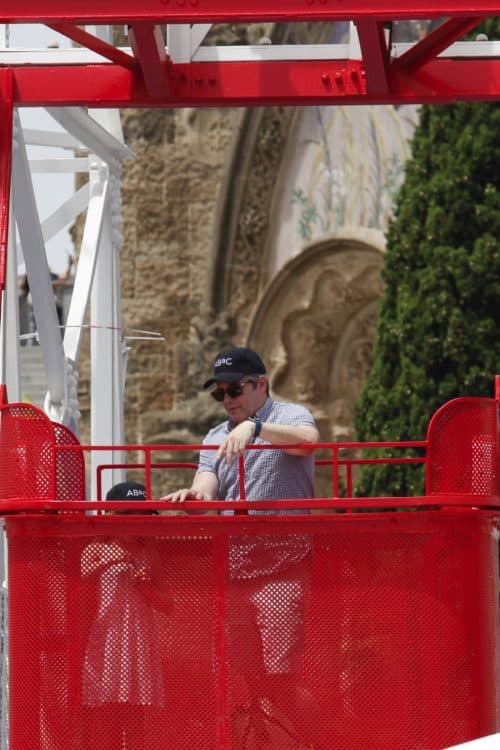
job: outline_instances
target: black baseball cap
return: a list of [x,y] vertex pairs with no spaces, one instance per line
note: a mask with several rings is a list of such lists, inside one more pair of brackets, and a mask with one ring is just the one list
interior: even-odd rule
[[146,500],[146,490],[143,484],[132,481],[126,481],[126,482],[115,484],[107,493],[106,500],[126,500],[139,501]]
[[231,347],[220,352],[215,359],[213,376],[204,383],[203,388],[206,389],[218,381],[237,382],[247,375],[266,375],[266,369],[261,357],[254,350],[243,347]]

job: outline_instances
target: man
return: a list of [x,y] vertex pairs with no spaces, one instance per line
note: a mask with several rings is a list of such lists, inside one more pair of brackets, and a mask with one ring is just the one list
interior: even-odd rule
[[[224,406],[229,419],[210,430],[203,442],[207,445],[219,445],[219,451],[202,451],[197,472],[191,486],[169,494],[165,499],[180,503],[189,500],[239,499],[238,464],[236,459],[248,445],[269,443],[273,445],[313,444],[318,441],[318,433],[311,413],[303,406],[275,401],[270,396],[265,366],[257,353],[249,348],[233,347],[220,352],[215,360],[213,376],[206,381],[203,388],[211,388],[211,395]],[[302,447],[293,449],[248,451],[245,456],[246,497],[250,500],[283,499],[314,497],[314,462],[312,448]]]
[[[297,737],[293,724],[294,719],[312,715],[310,697],[303,688],[298,677],[300,658],[303,650],[305,618],[309,597],[310,537],[301,533],[287,534],[234,535],[229,541],[229,577],[227,591],[227,604],[232,672],[244,676],[250,696],[250,705],[240,710],[233,722],[234,738],[246,737],[244,747],[288,747],[287,741],[297,748],[305,747]],[[312,498],[314,494],[314,461],[312,445],[318,441],[318,432],[312,415],[304,406],[279,402],[270,397],[266,369],[259,355],[249,348],[231,347],[219,353],[215,359],[213,374],[203,385],[225,409],[229,418],[208,432],[203,445],[219,445],[218,450],[201,450],[198,469],[191,487],[172,492],[164,498],[178,504],[190,500],[240,499],[238,456],[244,455],[246,499],[253,500]],[[248,445],[301,445],[281,450],[245,450]],[[250,510],[251,514],[284,514],[305,513],[299,509],[275,511]]]

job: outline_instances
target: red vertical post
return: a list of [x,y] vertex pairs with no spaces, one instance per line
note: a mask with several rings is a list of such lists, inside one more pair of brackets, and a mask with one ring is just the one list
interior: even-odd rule
[[332,446],[332,480],[333,498],[339,498],[339,493],[338,458],[338,450],[337,446]]
[[13,72],[9,69],[0,69],[0,292],[5,289],[8,236],[12,157],[13,104]]
[[245,481],[244,456],[241,453],[238,459],[239,471],[239,486],[240,500],[246,500]]
[[146,500],[152,500],[152,488],[151,465],[151,449],[146,446],[144,448],[145,478]]
[[[244,455],[240,454],[238,458],[239,484],[239,498],[242,502],[246,500],[245,477],[244,459]],[[235,510],[235,515],[248,515],[248,511],[246,510]]]

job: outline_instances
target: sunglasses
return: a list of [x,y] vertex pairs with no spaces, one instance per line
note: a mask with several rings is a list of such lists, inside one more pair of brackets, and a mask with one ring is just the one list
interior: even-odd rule
[[247,380],[243,380],[238,383],[231,383],[225,388],[220,387],[220,386],[210,392],[212,396],[217,402],[222,402],[227,394],[231,398],[235,398],[239,397],[242,393],[245,385],[249,382],[255,382],[248,378]]

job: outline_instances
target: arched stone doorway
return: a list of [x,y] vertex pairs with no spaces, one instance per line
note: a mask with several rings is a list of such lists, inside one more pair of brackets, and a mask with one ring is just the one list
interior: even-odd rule
[[379,232],[363,231],[363,240],[351,233],[328,238],[309,247],[285,265],[267,288],[252,319],[247,339],[249,345],[261,352],[269,368],[271,388],[276,398],[304,403],[314,414],[324,441],[353,440],[352,416],[354,403],[366,379],[371,363],[371,351],[377,316],[377,304],[383,289],[381,277],[382,251]]

